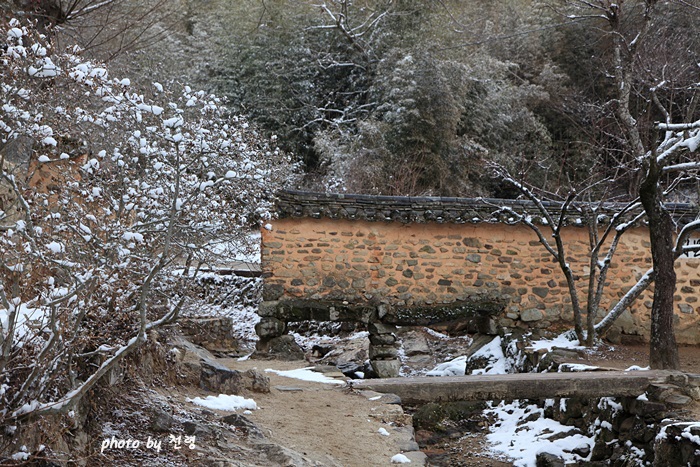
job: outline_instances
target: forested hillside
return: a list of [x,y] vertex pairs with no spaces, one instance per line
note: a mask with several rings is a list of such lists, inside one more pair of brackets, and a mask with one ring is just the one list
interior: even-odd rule
[[[615,177],[615,194],[632,193],[637,179],[616,109],[614,77],[614,36],[622,33],[630,43],[643,25],[647,2],[628,2],[617,19],[621,29],[612,33],[604,11],[611,2],[595,2],[592,9],[586,2],[546,1],[367,1],[304,2],[251,0],[227,4],[190,5],[192,16],[188,18],[191,34],[206,37],[206,73],[199,77],[231,98],[231,102],[275,134],[306,163],[308,187],[399,195],[490,196],[508,197],[516,194],[494,182],[487,167],[491,163],[502,165],[522,179],[555,192],[592,180]],[[657,137],[652,124],[665,118],[654,101],[656,97],[676,120],[695,121],[698,116],[698,83],[700,79],[700,32],[691,23],[700,11],[686,2],[656,4],[650,27],[640,37],[640,48],[634,52],[630,108],[649,141]]]
[[[229,98],[232,107],[256,121],[303,161],[307,174],[305,188],[400,195],[486,196],[511,197],[518,193],[493,180],[488,165],[497,163],[522,180],[557,193],[609,177],[615,179],[614,195],[632,194],[639,180],[616,108],[614,37],[623,35],[630,44],[639,33],[637,48],[622,51],[632,66],[630,108],[646,139],[653,142],[659,134],[651,127],[668,110],[675,121],[696,121],[699,115],[700,33],[692,23],[700,11],[694,2],[627,1],[622,9],[609,1],[547,0],[474,1],[340,0],[327,2],[278,0],[143,2],[108,1],[109,7],[94,8],[102,2],[45,2],[14,2],[34,7],[45,23],[57,22],[64,38],[82,41],[90,53],[116,62],[151,81],[156,70],[160,79],[187,79]],[[647,28],[644,17],[653,16]]]

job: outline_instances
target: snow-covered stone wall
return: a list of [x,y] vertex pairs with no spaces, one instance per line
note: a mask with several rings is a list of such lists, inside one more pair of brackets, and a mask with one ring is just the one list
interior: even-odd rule
[[[287,303],[324,303],[377,308],[380,320],[397,324],[436,322],[459,318],[466,307],[495,317],[495,324],[507,328],[571,328],[573,317],[570,298],[563,274],[531,229],[521,225],[511,225],[492,215],[497,209],[495,200],[462,200],[451,198],[408,198],[331,195],[286,192],[279,203],[279,217],[262,230],[262,268],[264,280],[263,298],[268,309]],[[647,229],[641,226],[631,229],[623,238],[610,268],[602,309],[607,311],[651,266]],[[700,344],[700,302],[700,258],[682,258],[677,262],[678,285],[676,304],[678,342],[685,344]],[[580,283],[580,299],[585,302],[589,264],[588,229],[572,216],[562,235],[569,252],[568,260]],[[610,335],[625,340],[647,340],[649,335],[652,292],[651,288],[620,318]],[[687,213],[679,206],[680,216]]]

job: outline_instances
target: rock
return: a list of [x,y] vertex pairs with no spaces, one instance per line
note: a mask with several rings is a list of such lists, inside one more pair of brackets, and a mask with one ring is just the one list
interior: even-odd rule
[[530,322],[542,320],[544,317],[543,313],[539,309],[533,308],[522,310],[520,315],[520,319],[525,322]]
[[193,435],[197,437],[210,437],[213,433],[211,427],[202,425],[191,421],[187,421],[183,423],[184,430],[187,435]]
[[629,410],[631,414],[637,415],[644,418],[657,415],[664,412],[666,410],[666,406],[663,403],[645,400],[634,399],[631,403]]
[[376,374],[380,378],[389,378],[398,377],[400,374],[401,362],[397,360],[372,360],[371,363],[372,368]]
[[286,324],[282,321],[276,318],[266,317],[268,318],[261,318],[261,321],[256,324],[255,327],[256,334],[262,339],[266,339],[273,338],[281,336],[285,333],[287,328]]
[[357,378],[356,373],[359,372],[365,372],[365,368],[364,364],[360,364],[356,362],[344,362],[336,364],[336,367],[346,376],[352,378]]
[[436,359],[431,355],[413,355],[415,356],[408,357],[405,361],[406,364],[416,369],[432,368],[432,367],[436,366]]
[[426,454],[420,451],[413,451],[409,452],[405,452],[404,454],[411,462],[411,466],[418,467],[426,465],[428,459]]
[[388,324],[373,322],[368,325],[368,330],[371,335],[396,335],[398,330],[396,326]]
[[610,458],[612,454],[613,450],[613,445],[608,443],[603,439],[596,439],[595,443],[591,457],[591,461],[603,461]]
[[400,451],[405,452],[419,451],[420,447],[416,441],[412,439],[408,440],[399,440],[395,442],[397,446]]
[[621,331],[617,328],[611,328],[604,336],[607,341],[612,344],[617,345],[621,343]]
[[587,458],[591,452],[591,447],[587,444],[581,444],[575,448],[571,451],[572,453],[582,457],[583,458]]
[[253,368],[246,371],[242,374],[243,378],[243,382],[245,389],[255,392],[260,393],[270,393],[270,381],[269,377],[268,377],[258,370]]
[[385,404],[392,404],[401,405],[401,399],[398,395],[394,394],[383,394],[379,400],[381,402]]
[[243,415],[236,414],[232,414],[221,418],[222,422],[232,426],[240,430],[247,436],[251,438],[264,438],[262,431],[251,421]]
[[700,465],[700,452],[692,438],[700,437],[700,427],[694,426],[693,422],[687,423],[676,423],[670,424],[664,427],[666,436],[657,437],[654,446],[655,458],[653,466],[658,467],[685,466],[691,465],[694,466]]
[[394,345],[397,340],[396,334],[370,334],[369,339],[371,344],[376,345]]
[[537,454],[536,461],[536,467],[565,467],[564,460],[559,457],[549,453],[544,452]]
[[153,410],[151,418],[151,430],[158,432],[169,432],[173,424],[174,420],[171,414],[160,408],[156,407]]
[[274,389],[275,389],[282,392],[303,392],[303,389],[298,387],[290,386],[275,386]]
[[[240,371],[232,370],[210,359],[202,359],[201,364],[200,382],[199,383],[202,388],[218,394],[237,394],[241,392],[244,387],[243,380]],[[269,381],[268,383],[268,393],[269,391]]]
[[402,341],[401,345],[404,351],[404,354],[409,357],[417,355],[421,355],[430,354],[431,352],[427,339],[423,334],[415,332],[408,332],[402,335]]
[[665,404],[671,408],[680,408],[684,407],[692,402],[692,398],[684,395],[678,394],[671,394],[663,399],[664,404]]
[[321,358],[325,356],[334,349],[332,345],[317,345],[319,344],[312,346],[312,356],[315,358]]
[[291,335],[284,335],[270,339],[260,339],[256,345],[256,356],[261,356],[271,358],[276,358],[282,360],[302,360],[304,357],[304,352]]
[[370,345],[369,350],[369,356],[370,360],[381,359],[394,359],[398,358],[399,353],[397,348],[394,346],[388,346]]
[[[258,449],[265,454],[270,465],[275,465],[289,467],[305,467],[317,465],[297,452],[276,444],[266,442],[256,444],[257,449]],[[329,466],[334,467],[339,464],[334,463]]]

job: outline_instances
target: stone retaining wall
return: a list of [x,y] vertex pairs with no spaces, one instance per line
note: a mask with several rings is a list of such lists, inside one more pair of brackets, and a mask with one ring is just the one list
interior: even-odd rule
[[[262,269],[265,282],[263,293],[269,315],[285,320],[285,315],[268,311],[292,302],[323,303],[341,306],[376,307],[378,316],[366,318],[396,324],[422,324],[450,320],[467,309],[496,316],[493,323],[506,328],[569,328],[572,324],[573,314],[563,274],[528,227],[492,222],[492,218],[483,219],[496,210],[490,203],[439,199],[392,198],[387,202],[376,197],[349,197],[321,195],[312,203],[294,203],[295,195],[288,195],[280,203],[280,217],[262,231]],[[646,227],[630,229],[623,238],[610,269],[602,309],[607,310],[652,266]],[[676,298],[677,338],[681,344],[700,344],[698,293],[700,289],[700,258],[682,258],[677,263],[678,285]],[[584,285],[588,274],[588,232],[573,215],[563,234],[570,256],[569,263]],[[650,326],[649,316],[652,293],[650,289],[619,319],[613,332],[643,340],[648,339]],[[586,291],[582,287],[579,299],[585,303]],[[688,214],[681,205],[678,216]],[[452,317],[449,310],[461,310]]]

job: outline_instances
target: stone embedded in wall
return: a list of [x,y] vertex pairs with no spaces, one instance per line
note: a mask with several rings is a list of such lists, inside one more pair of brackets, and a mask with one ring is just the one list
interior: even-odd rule
[[531,309],[526,309],[521,311],[520,315],[520,319],[525,322],[530,322],[542,320],[544,318],[543,314],[540,310],[533,308],[529,308]]

